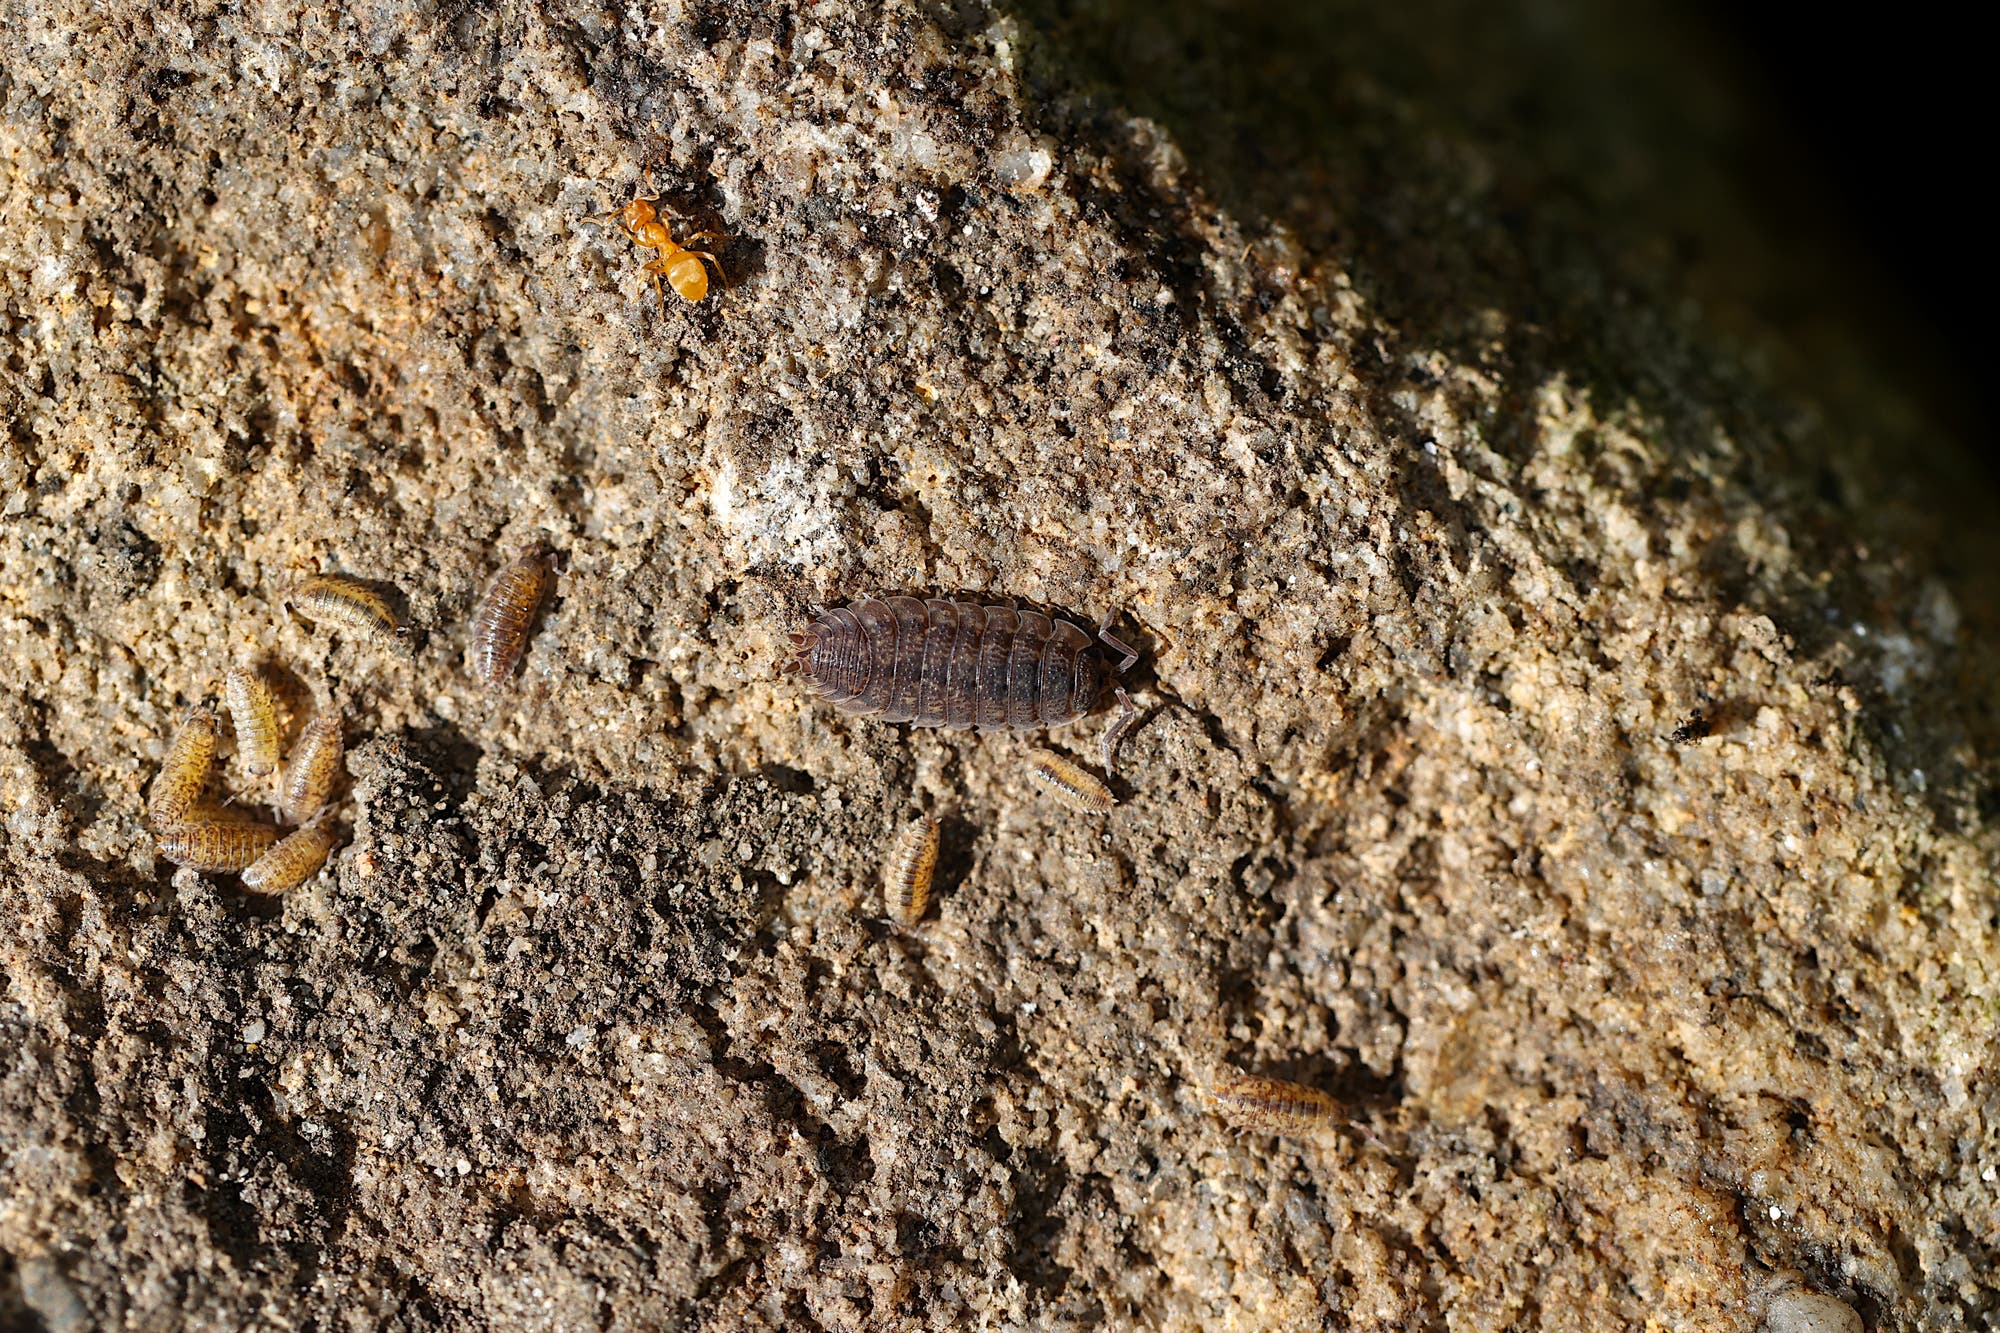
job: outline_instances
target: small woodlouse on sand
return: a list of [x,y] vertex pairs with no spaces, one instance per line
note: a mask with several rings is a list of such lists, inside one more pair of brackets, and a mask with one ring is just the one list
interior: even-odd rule
[[272,846],[242,872],[241,883],[247,891],[266,894],[282,894],[302,885],[321,869],[336,841],[336,833],[325,823],[323,814]]
[[242,871],[263,856],[278,839],[278,830],[269,824],[214,820],[180,824],[157,833],[157,845],[160,856],[176,864],[202,871],[229,872]]
[[613,219],[633,245],[657,251],[657,257],[641,270],[649,274],[664,306],[665,296],[659,282],[663,276],[679,297],[693,304],[704,299],[708,292],[708,277],[702,259],[714,265],[718,276],[727,287],[727,279],[715,254],[688,248],[699,241],[725,239],[721,234],[704,230],[691,235],[682,242],[674,241],[663,218],[658,196],[636,198],[620,208],[599,216],[594,220]]
[[379,591],[365,583],[339,575],[322,575],[304,579],[285,599],[312,620],[329,624],[358,637],[377,642],[393,643],[404,630],[388,602]]
[[1314,1088],[1288,1081],[1224,1070],[1212,1080],[1205,1094],[1209,1105],[1217,1115],[1237,1129],[1295,1137],[1313,1137],[1344,1121],[1343,1107],[1330,1095]]
[[1116,805],[1116,798],[1108,786],[1093,774],[1067,759],[1046,749],[1036,749],[1029,754],[1030,772],[1037,782],[1062,804],[1073,810],[1086,813],[1106,813]]
[[276,702],[272,689],[261,673],[253,668],[236,667],[224,677],[224,698],[230,712],[239,755],[246,772],[254,776],[271,774],[278,766],[281,743]]
[[[1007,606],[902,596],[866,599],[826,610],[790,638],[797,655],[785,670],[799,674],[818,697],[830,700],[841,713],[957,730],[1032,730],[1068,724],[1090,713],[1113,675],[1131,666],[1137,655],[1102,628],[1096,637],[1125,658],[1116,668],[1108,668],[1091,636],[1069,621]],[[1124,690],[1114,686],[1122,717],[1106,734],[1107,769],[1112,745],[1135,713]]]
[[197,804],[204,792],[216,749],[218,735],[217,720],[214,712],[203,704],[189,709],[169,748],[151,788],[149,799],[149,815],[155,829],[164,829],[180,823]]
[[898,832],[891,845],[884,867],[884,901],[888,915],[906,927],[920,921],[927,908],[939,851],[940,827],[937,818],[926,816],[909,824]]
[[473,673],[483,690],[489,693],[504,685],[526,650],[537,611],[546,593],[555,562],[555,557],[536,545],[524,549],[495,576],[472,620],[471,651]]
[[280,809],[285,822],[297,824],[308,820],[326,804],[334,785],[343,755],[341,722],[337,713],[325,711],[314,715],[302,730],[287,759],[280,790]]

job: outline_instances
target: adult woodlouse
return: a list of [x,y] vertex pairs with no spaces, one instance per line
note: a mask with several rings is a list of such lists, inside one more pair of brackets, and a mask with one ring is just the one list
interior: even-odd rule
[[323,575],[306,578],[286,598],[310,619],[332,625],[358,637],[378,642],[393,642],[404,630],[383,595],[370,585],[340,575]]
[[1106,784],[1082,767],[1046,749],[1036,749],[1028,755],[1031,775],[1062,804],[1074,810],[1087,813],[1106,813],[1116,804],[1115,796]]
[[[826,610],[790,639],[797,655],[786,670],[798,673],[818,697],[830,700],[842,713],[958,730],[1031,730],[1067,724],[1090,713],[1111,678],[1137,661],[1136,654],[1102,628],[1096,637],[1125,658],[1116,668],[1108,668],[1091,636],[1069,621],[1007,606],[902,596],[866,599]],[[1134,711],[1123,689],[1113,687],[1124,717],[1106,735],[1109,743]]]
[[728,284],[718,259],[712,253],[687,248],[698,241],[724,239],[719,233],[703,231],[692,234],[679,244],[672,239],[656,196],[636,198],[621,208],[599,216],[597,220],[612,219],[634,245],[657,251],[657,257],[641,270],[650,275],[664,306],[665,297],[659,283],[662,276],[679,296],[691,303],[703,300],[708,293],[708,277],[701,261],[705,259],[715,266],[718,277]]
[[939,851],[940,827],[937,818],[926,816],[900,829],[892,843],[884,868],[884,901],[887,913],[901,925],[912,925],[921,920],[927,907]]
[[326,805],[343,758],[341,724],[338,714],[330,711],[316,713],[303,729],[288,757],[280,790],[281,815],[287,823],[303,823]]
[[151,788],[149,799],[149,815],[155,829],[164,829],[181,822],[196,805],[203,794],[217,745],[217,718],[206,705],[196,705],[189,709],[169,748]]
[[268,824],[215,820],[180,824],[157,833],[157,845],[160,856],[176,864],[204,871],[237,872],[257,861],[278,839],[278,830]]
[[242,872],[241,883],[247,891],[269,894],[282,894],[298,887],[317,873],[324,864],[336,840],[336,835],[321,817],[293,832],[272,846]]
[[1206,1093],[1208,1104],[1217,1115],[1238,1129],[1296,1137],[1313,1137],[1345,1118],[1341,1106],[1332,1096],[1318,1089],[1288,1081],[1224,1070],[1211,1081]]
[[472,622],[471,651],[473,672],[482,689],[490,693],[504,684],[520,660],[528,644],[536,613],[545,595],[555,558],[536,545],[524,549],[495,576],[476,612]]
[[231,715],[239,756],[247,773],[262,776],[273,772],[278,764],[281,744],[276,703],[271,687],[260,672],[252,668],[236,667],[224,677],[224,698]]

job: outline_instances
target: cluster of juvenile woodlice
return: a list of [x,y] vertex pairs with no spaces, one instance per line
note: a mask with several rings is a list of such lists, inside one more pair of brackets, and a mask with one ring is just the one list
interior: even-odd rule
[[328,819],[330,798],[342,763],[341,719],[330,709],[319,711],[305,724],[280,769],[278,758],[282,735],[276,701],[268,681],[255,669],[238,667],[227,674],[223,691],[235,732],[239,761],[252,778],[276,777],[273,803],[283,825],[298,826],[287,835],[278,824],[261,821],[233,802],[215,802],[208,789],[219,738],[217,714],[204,703],[191,707],[169,748],[148,800],[159,855],[178,865],[211,872],[239,873],[244,887],[255,893],[278,894],[300,886],[320,870],[338,839]]

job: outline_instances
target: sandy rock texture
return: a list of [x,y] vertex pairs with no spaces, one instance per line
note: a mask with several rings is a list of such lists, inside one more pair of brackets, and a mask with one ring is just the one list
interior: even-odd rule
[[[1974,1330],[2000,1320],[2000,902],[1995,886],[1993,549],[1978,534],[1990,495],[1873,354],[1889,339],[1818,233],[1759,211],[1745,104],[1665,11],[1567,0],[1532,7],[714,0],[641,4],[116,5],[0,0],[0,1136],[0,1322],[49,1329],[1779,1329]],[[1026,780],[1027,739],[844,722],[781,675],[787,632],[819,605],[880,589],[1015,598],[1120,622],[1145,650],[1112,813],[1070,814]],[[266,661],[293,721],[329,701],[348,719],[345,843],[322,877],[275,902],[154,858],[143,795],[178,718],[242,661]],[[465,671],[465,619],[499,564],[538,539],[567,563],[514,687],[485,699]],[[653,187],[715,246],[731,285],[698,306],[654,298],[638,251],[597,215]],[[1339,1097],[1349,1122],[1310,1141],[1229,1132],[1200,1094],[1221,1067],[1301,1081]],[[413,629],[381,647],[285,613],[285,588],[323,570],[392,584]],[[945,820],[936,902],[907,932],[882,920],[877,875],[890,832],[921,809]],[[1048,739],[1092,764],[1106,713]],[[221,790],[262,802],[225,741]]]

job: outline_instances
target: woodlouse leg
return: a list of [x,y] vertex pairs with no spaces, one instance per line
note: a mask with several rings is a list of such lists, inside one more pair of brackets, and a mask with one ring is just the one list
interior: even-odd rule
[[1120,714],[1102,738],[1101,765],[1108,776],[1116,774],[1116,750],[1123,737],[1140,719],[1142,715],[1132,703],[1123,687],[1116,687],[1115,696],[1120,706]]

